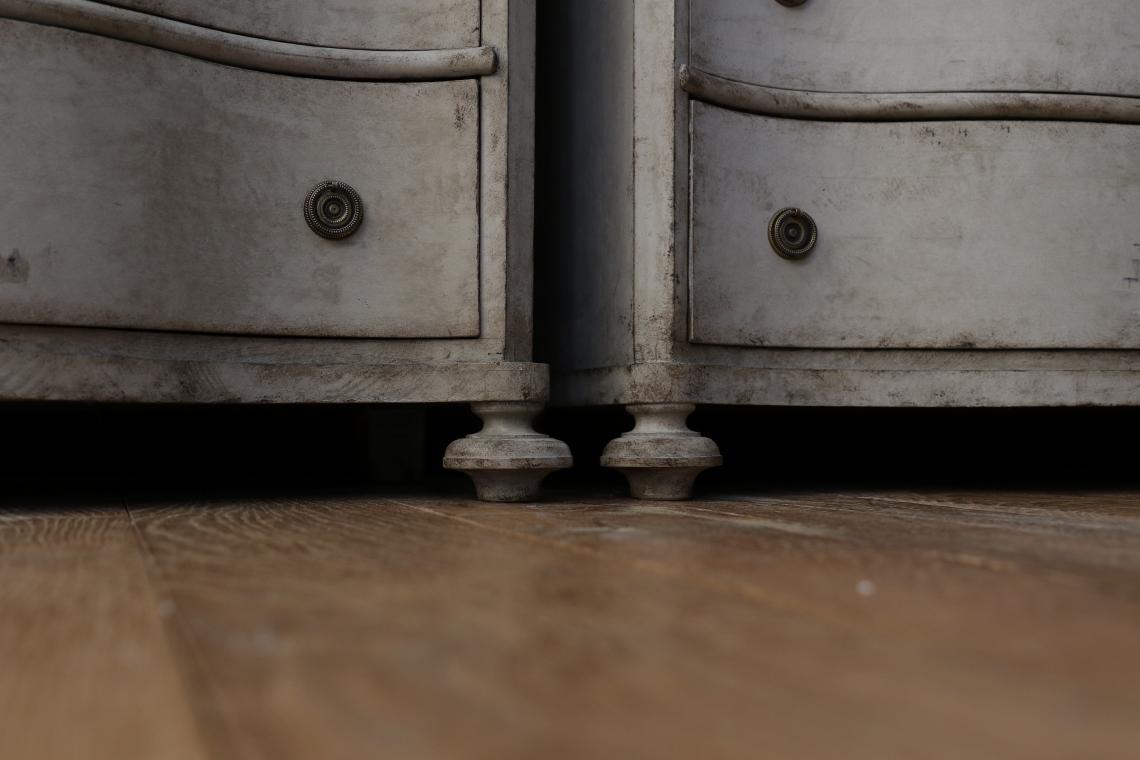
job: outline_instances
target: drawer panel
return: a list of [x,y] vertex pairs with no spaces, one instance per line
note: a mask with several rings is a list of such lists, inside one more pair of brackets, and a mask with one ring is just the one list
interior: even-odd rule
[[693,65],[723,77],[783,88],[829,91],[884,92],[1002,90],[1015,91],[1059,91],[1140,96],[1140,4],[1132,0],[809,0],[803,6],[788,8],[773,0],[691,0],[691,56]]
[[[6,190],[0,198],[0,322],[278,335],[326,335],[372,337],[450,337],[479,334],[478,260],[478,88],[472,80],[413,84],[359,83],[288,77],[227,67],[106,38],[12,21],[0,21],[0,173]],[[336,242],[319,237],[308,228],[302,208],[309,189],[325,179],[342,179],[361,193],[365,221],[353,236]]]
[[[1086,123],[1012,122],[832,123],[768,118],[693,103],[691,271],[691,338],[696,342],[722,345],[861,348],[1140,348],[1140,127]],[[819,228],[819,244],[808,257],[797,262],[777,257],[767,239],[769,220],[784,207],[800,207],[813,216]]]
[[232,32],[284,41],[334,47],[405,50],[460,48],[479,45],[480,34],[480,0],[287,0],[112,0],[109,4]]

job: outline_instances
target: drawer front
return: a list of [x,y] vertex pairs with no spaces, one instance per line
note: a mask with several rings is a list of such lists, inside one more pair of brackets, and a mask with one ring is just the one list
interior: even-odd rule
[[[479,334],[478,258],[478,89],[475,80],[425,83],[361,83],[289,77],[237,69],[101,37],[13,21],[0,21],[0,173],[4,188],[0,200],[0,322],[278,335],[326,335],[372,337],[451,337]],[[358,190],[364,205],[364,221],[355,234],[343,240],[324,240],[308,228],[303,209],[307,191],[325,179],[340,179]]]
[[115,0],[109,4],[232,32],[277,40],[333,47],[406,50],[460,48],[479,45],[480,34],[480,1],[476,0]]
[[827,91],[882,92],[1002,90],[1021,91],[1063,91],[1140,96],[1140,4],[1133,0],[809,0],[800,7],[785,7],[775,0],[691,0],[691,56],[693,65],[726,78],[784,88]]
[[[1140,348],[1140,127],[1086,123],[1011,122],[829,123],[767,118],[693,103],[691,270],[691,339],[721,345],[864,348]],[[770,220],[785,207],[799,207],[813,216],[819,230],[816,249],[799,261],[779,257],[767,239]]]

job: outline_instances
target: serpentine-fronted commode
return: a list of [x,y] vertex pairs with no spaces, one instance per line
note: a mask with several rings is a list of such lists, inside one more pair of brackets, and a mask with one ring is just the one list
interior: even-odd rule
[[546,216],[541,240],[550,295],[539,315],[540,351],[555,364],[553,399],[560,405],[624,404],[638,420],[634,430],[610,444],[602,461],[628,473],[636,495],[685,498],[698,472],[717,463],[716,445],[687,429],[684,418],[698,405],[1013,406],[1140,404],[1140,5],[1132,0],[658,0],[553,0],[544,7],[540,67],[548,73],[548,145],[557,147],[540,182]]
[[534,433],[529,423],[549,393],[546,366],[531,363],[531,303],[534,3],[509,0],[245,0],[241,2],[166,0],[0,0],[0,230],[0,399],[204,403],[472,403],[487,425],[483,433],[454,444],[447,463],[472,473],[483,498],[532,499],[543,474],[571,463],[566,446]]

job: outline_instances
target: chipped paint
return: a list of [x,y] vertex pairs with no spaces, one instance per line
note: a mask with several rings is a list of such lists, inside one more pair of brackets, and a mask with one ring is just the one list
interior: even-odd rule
[[27,282],[30,276],[30,263],[21,255],[19,250],[14,248],[8,256],[0,260],[0,283],[15,284],[23,284]]

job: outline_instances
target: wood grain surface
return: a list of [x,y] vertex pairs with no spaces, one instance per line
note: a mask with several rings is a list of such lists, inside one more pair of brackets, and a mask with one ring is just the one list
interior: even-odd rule
[[82,509],[16,504],[0,515],[0,599],[0,757],[465,758],[1128,758],[1140,749],[1140,515],[1136,492],[880,492],[731,492],[685,504],[566,498],[534,506],[498,506],[424,496],[390,497],[360,494],[258,498],[209,495],[176,500],[141,497]]
[[170,602],[157,596],[150,582],[136,534],[124,510],[114,502],[80,507],[4,498],[0,511],[0,758],[165,758],[187,760],[209,757],[204,750],[182,667],[175,657],[165,628]]

